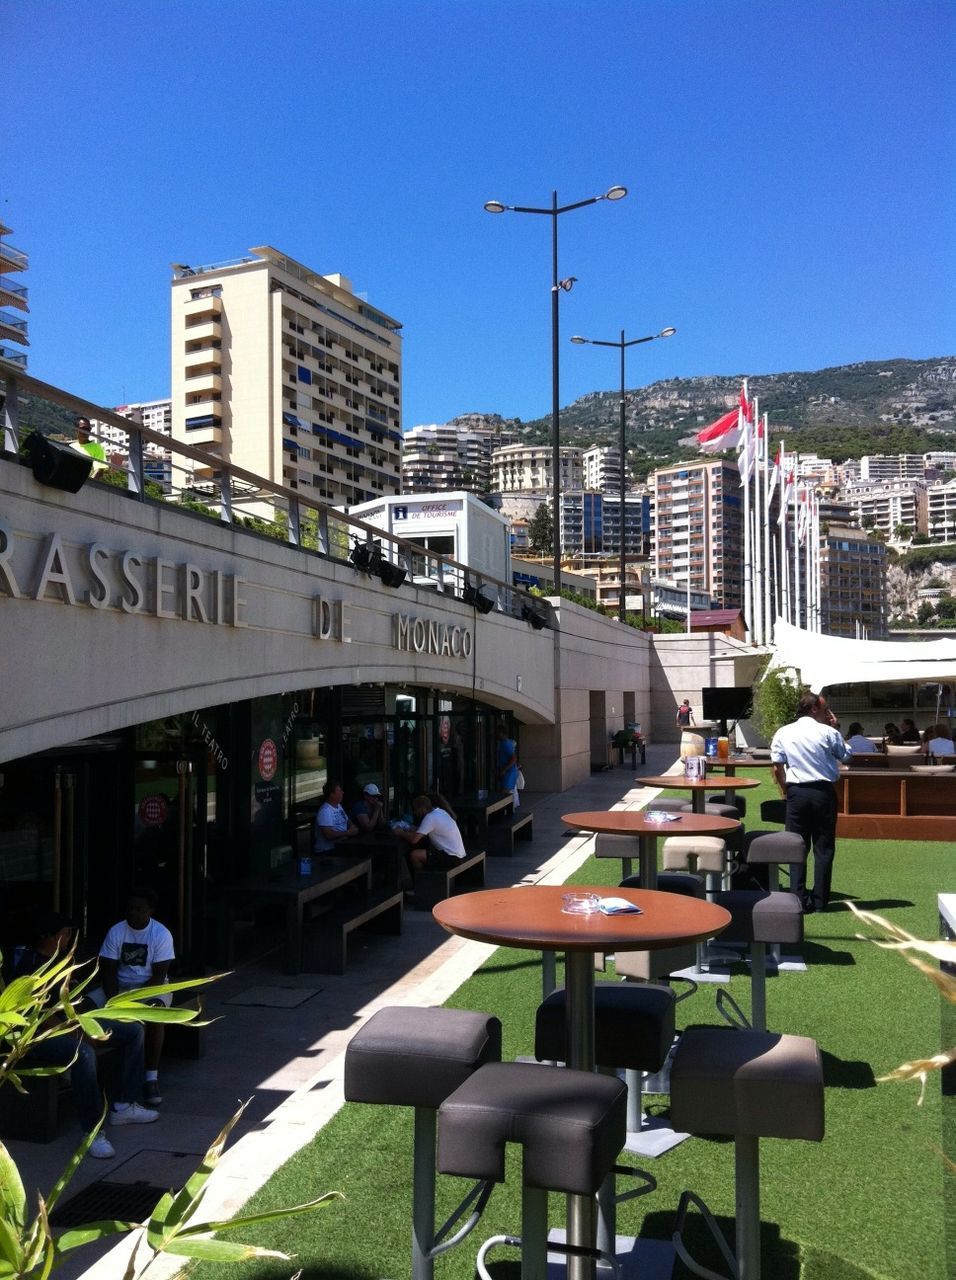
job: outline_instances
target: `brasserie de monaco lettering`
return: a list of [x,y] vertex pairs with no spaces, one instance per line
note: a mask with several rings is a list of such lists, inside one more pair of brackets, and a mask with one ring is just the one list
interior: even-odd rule
[[398,650],[440,656],[468,658],[472,651],[472,637],[470,631],[461,626],[423,619],[399,613],[395,618],[395,646]]
[[129,550],[116,550],[96,542],[67,550],[59,533],[41,536],[33,564],[24,569],[22,553],[14,565],[17,539],[6,524],[0,520],[0,593],[15,599],[58,600],[72,606],[84,606],[96,609],[117,609],[125,613],[243,628],[249,625],[241,613],[246,601],[241,592],[246,580],[234,574],[202,568],[190,562],[177,562],[161,557],[148,557]]

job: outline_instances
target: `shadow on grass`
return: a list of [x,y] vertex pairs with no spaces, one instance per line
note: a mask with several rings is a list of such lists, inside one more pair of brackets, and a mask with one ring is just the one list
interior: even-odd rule
[[856,964],[856,959],[850,951],[836,950],[831,947],[824,945],[817,939],[805,938],[799,948],[804,959],[808,965],[819,966],[852,966]]
[[[761,1222],[761,1252],[763,1276],[779,1280],[801,1280],[801,1265],[800,1248],[795,1242],[782,1238],[778,1224]],[[722,1275],[726,1274],[726,1265],[701,1216],[691,1211],[685,1224],[684,1245],[690,1256],[698,1263]],[[640,1237],[670,1240],[674,1221],[674,1211],[658,1211],[645,1217]],[[716,1220],[725,1240],[734,1248],[735,1232],[735,1219],[719,1215]],[[692,1280],[694,1274],[679,1260],[676,1260],[672,1280]]]
[[880,911],[899,908],[912,908],[914,904],[912,900],[887,898],[877,899],[862,899],[852,894],[845,894],[833,893],[826,913],[831,915],[834,911],[843,909],[844,905],[851,901],[861,910],[874,911]]
[[875,1087],[875,1078],[871,1065],[865,1061],[841,1059],[825,1050],[821,1050],[825,1086],[848,1089],[867,1089]]

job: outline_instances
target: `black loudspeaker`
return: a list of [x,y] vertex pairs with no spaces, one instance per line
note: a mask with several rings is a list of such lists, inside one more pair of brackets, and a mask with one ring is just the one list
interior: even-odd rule
[[92,458],[74,449],[51,440],[34,430],[25,440],[24,446],[34,477],[38,482],[66,492],[77,493],[90,475],[93,464]]

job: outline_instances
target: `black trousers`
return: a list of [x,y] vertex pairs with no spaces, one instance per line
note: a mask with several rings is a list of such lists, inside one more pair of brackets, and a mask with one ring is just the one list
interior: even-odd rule
[[[822,781],[817,782],[786,785],[785,830],[801,835],[809,855],[812,847],[814,862],[814,878],[812,901],[816,910],[822,910],[829,902],[835,846],[837,811],[837,796],[832,782]],[[802,898],[806,898],[806,866],[801,864],[791,864],[791,889]]]

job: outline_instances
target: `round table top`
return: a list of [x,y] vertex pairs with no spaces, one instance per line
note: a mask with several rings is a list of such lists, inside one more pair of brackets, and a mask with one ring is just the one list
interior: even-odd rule
[[683,775],[671,774],[667,775],[642,777],[636,780],[642,785],[659,788],[697,791],[749,789],[761,785],[758,779],[733,776],[723,777],[688,778]]
[[708,758],[708,768],[716,768],[730,766],[735,768],[758,769],[773,769],[773,761],[767,756],[757,758],[745,755],[731,755],[725,758]]
[[717,815],[685,813],[674,815],[672,820],[662,822],[648,820],[646,811],[615,810],[572,813],[563,816],[562,820],[569,826],[602,834],[645,835],[722,835],[737,829],[742,824],[737,820]]
[[[433,916],[448,932],[479,941],[519,948],[561,951],[652,950],[706,939],[721,933],[732,918],[726,910],[704,900],[667,892],[618,888],[609,890],[606,886],[535,885],[475,891],[446,899],[434,906]],[[588,915],[562,913],[563,895],[569,892],[592,892],[599,896],[623,897],[641,908],[641,913],[605,915],[599,911]]]

